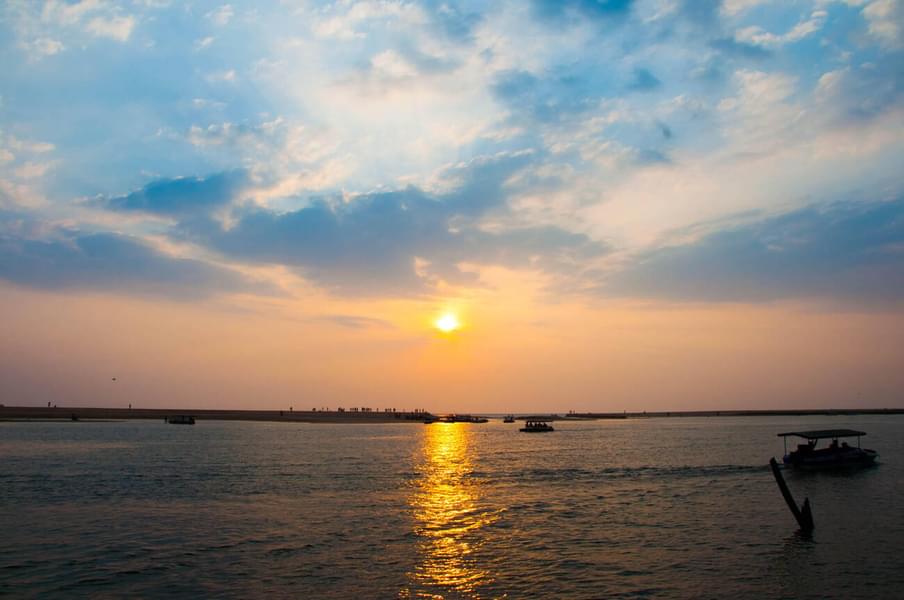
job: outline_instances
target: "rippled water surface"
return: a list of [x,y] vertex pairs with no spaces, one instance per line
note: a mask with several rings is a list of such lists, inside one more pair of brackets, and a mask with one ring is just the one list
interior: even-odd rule
[[[726,597],[739,598],[896,598],[904,587],[904,418],[898,417],[821,417],[685,418],[557,423],[554,434],[528,435],[507,424],[349,425],[200,422],[192,428],[153,422],[0,423],[0,592],[19,597],[228,597],[479,598]],[[782,452],[779,430],[852,427],[869,432],[863,444],[881,452],[879,467],[848,474],[785,474],[793,492],[812,501],[817,529],[811,540],[800,536],[765,463]]]

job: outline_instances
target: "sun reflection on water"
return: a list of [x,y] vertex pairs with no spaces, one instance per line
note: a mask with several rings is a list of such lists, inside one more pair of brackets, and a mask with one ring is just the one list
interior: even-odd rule
[[420,561],[411,577],[415,588],[421,588],[416,596],[442,598],[443,591],[453,591],[458,595],[477,597],[477,588],[493,581],[491,573],[479,565],[475,554],[486,540],[482,529],[496,520],[498,515],[480,508],[480,485],[470,477],[473,451],[469,440],[470,426],[466,424],[434,424],[425,428],[422,460],[418,470],[420,475],[409,499],[413,512],[415,533],[418,537]]

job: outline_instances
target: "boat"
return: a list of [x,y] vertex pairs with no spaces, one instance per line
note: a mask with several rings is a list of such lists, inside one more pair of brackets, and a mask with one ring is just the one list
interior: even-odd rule
[[509,415],[505,417],[504,416],[503,422],[506,423],[514,423],[515,421],[515,419],[513,415]]
[[522,432],[549,432],[554,431],[554,428],[546,422],[542,421],[534,420],[527,420],[524,427],[519,429]]
[[429,421],[425,419],[424,423],[431,423],[435,422],[446,423],[486,423],[490,420],[484,417],[480,417],[469,415],[458,415],[455,414],[451,415],[447,415],[437,418],[435,417]]
[[462,423],[486,423],[490,420],[484,417],[475,416],[471,415],[450,415],[451,422]]
[[[874,450],[860,447],[860,438],[867,433],[849,429],[828,429],[826,430],[798,431],[777,434],[784,439],[785,453],[783,460],[784,464],[797,468],[810,469],[824,469],[844,467],[861,467],[873,465],[878,457],[878,453]],[[796,449],[789,453],[787,449],[787,437],[797,437],[805,439],[806,443],[799,443]],[[857,447],[850,445],[845,441],[839,445],[839,439],[850,438],[857,437]],[[832,440],[827,447],[817,448],[818,441],[825,439]]]
[[195,425],[195,417],[188,415],[178,415],[176,416],[168,417],[164,420],[170,424],[174,424]]

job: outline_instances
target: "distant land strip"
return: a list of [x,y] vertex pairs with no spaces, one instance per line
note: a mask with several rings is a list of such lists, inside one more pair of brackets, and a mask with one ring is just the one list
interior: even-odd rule
[[[107,420],[152,419],[163,420],[170,417],[191,416],[198,420],[218,420],[327,423],[388,423],[397,422],[420,423],[427,417],[434,417],[431,413],[424,411],[392,411],[372,409],[367,411],[337,410],[297,411],[293,410],[226,410],[179,408],[163,408],[159,409],[137,408],[4,406],[0,404],[0,420]],[[904,414],[904,408],[872,408],[868,409],[809,409],[688,411],[624,412],[594,412],[558,414],[515,414],[518,420],[532,419],[549,421],[560,420],[630,419],[647,418],[696,417],[811,416],[836,416]],[[494,414],[491,418],[501,418]]]
[[769,410],[719,410],[697,411],[657,411],[635,412],[581,413],[571,412],[559,418],[588,419],[641,418],[680,417],[727,417],[750,416],[836,416],[871,415],[904,414],[904,408],[828,408],[826,409],[791,409]]
[[140,419],[163,420],[170,417],[191,416],[198,420],[264,421],[283,422],[359,423],[422,422],[430,413],[418,411],[400,411],[392,412],[372,410],[368,411],[334,410],[301,411],[289,410],[229,410],[178,408],[151,409],[141,408],[70,407],[66,406],[46,407],[5,406],[0,405],[0,420],[115,420]]

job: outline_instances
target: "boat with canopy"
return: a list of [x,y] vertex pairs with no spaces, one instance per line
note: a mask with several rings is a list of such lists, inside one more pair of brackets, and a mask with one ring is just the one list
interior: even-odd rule
[[[869,466],[875,463],[878,453],[874,450],[861,448],[860,438],[867,434],[861,431],[846,429],[828,429],[824,430],[796,431],[777,434],[784,439],[785,453],[783,459],[784,464],[799,468],[818,469],[844,467],[858,467]],[[797,444],[797,448],[788,453],[788,437],[796,437],[803,438],[807,442]],[[825,439],[830,439],[831,443],[827,447],[817,448],[818,442]],[[857,446],[850,445],[845,441],[838,443],[845,438],[857,438]]]

